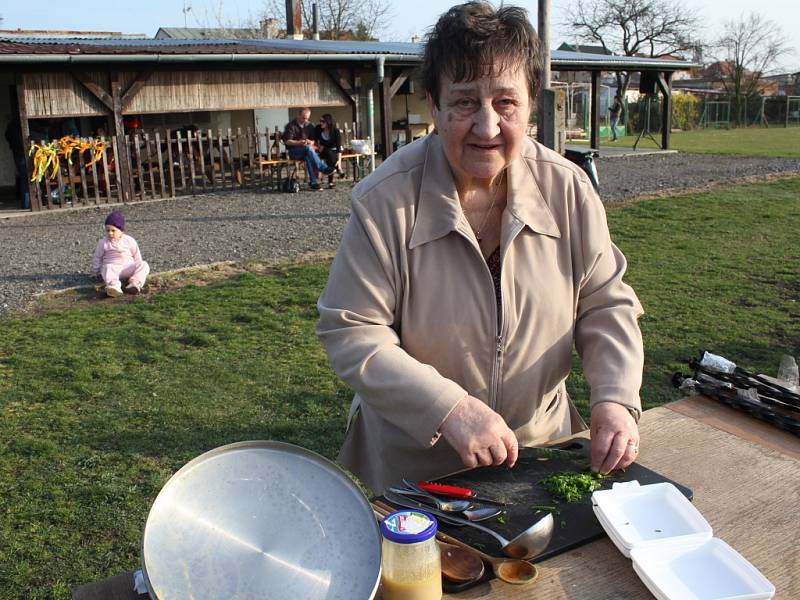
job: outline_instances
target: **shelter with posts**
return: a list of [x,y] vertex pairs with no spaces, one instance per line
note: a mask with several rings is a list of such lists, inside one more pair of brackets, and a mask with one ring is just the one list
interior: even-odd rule
[[[42,126],[70,120],[79,136],[94,136],[99,127],[109,137],[97,163],[88,164],[88,157],[77,155],[59,180],[30,185],[33,210],[83,204],[124,201],[274,183],[274,131],[282,128],[299,107],[311,106],[316,114],[330,111],[338,121],[348,123],[349,137],[369,140],[384,159],[398,146],[433,130],[426,102],[414,88],[413,70],[421,60],[421,45],[405,43],[280,39],[109,39],[0,37],[0,86],[8,91],[0,96],[0,126],[4,127],[12,112],[19,115],[27,143],[40,141]],[[670,81],[673,72],[694,66],[681,61],[554,51],[550,59],[553,71],[589,71],[592,84],[591,143],[596,148],[599,140],[598,80],[602,71],[637,70],[652,74],[654,89],[664,95],[662,147],[669,147]]]

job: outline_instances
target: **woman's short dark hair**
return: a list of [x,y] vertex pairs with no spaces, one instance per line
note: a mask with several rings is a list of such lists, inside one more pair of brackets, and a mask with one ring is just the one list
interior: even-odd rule
[[432,97],[438,109],[441,77],[446,74],[456,81],[471,81],[487,75],[498,74],[509,68],[523,67],[526,74],[531,100],[535,97],[538,90],[544,59],[540,41],[523,8],[511,6],[497,9],[487,1],[472,1],[451,8],[441,16],[435,26],[428,32],[425,44],[421,76],[424,89]]

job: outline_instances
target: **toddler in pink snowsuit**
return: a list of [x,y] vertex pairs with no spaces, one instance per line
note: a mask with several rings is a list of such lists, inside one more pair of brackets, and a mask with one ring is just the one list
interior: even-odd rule
[[115,211],[108,215],[105,221],[105,227],[106,235],[98,241],[97,245],[92,258],[92,271],[96,274],[100,274],[106,285],[105,289],[108,296],[117,297],[123,295],[122,281],[126,281],[125,293],[138,294],[141,290],[149,273],[149,264],[142,260],[138,245],[134,238],[124,233],[125,225],[125,217],[121,212]]

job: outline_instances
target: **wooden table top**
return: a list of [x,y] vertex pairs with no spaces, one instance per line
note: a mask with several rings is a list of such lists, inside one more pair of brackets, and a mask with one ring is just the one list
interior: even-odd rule
[[[777,587],[776,599],[800,599],[800,439],[708,399],[699,397],[686,399],[644,412],[640,422],[641,438],[640,463],[690,488],[694,491],[694,504],[712,526],[714,536],[723,539],[760,570]],[[538,599],[645,600],[654,598],[634,572],[630,561],[620,553],[608,538],[603,538],[538,564],[539,580],[530,586],[512,586],[496,580],[444,598],[456,600],[524,600]],[[76,589],[73,595],[74,600],[121,600],[141,598],[130,591],[131,574],[127,573]]]
[[[706,398],[689,398],[644,412],[640,422],[641,440],[640,463],[690,488],[695,492],[693,502],[712,527],[713,535],[725,541],[761,571],[776,587],[776,598],[788,600],[800,597],[800,439]],[[654,598],[635,573],[630,560],[625,558],[607,537],[538,564],[539,580],[530,586],[512,586],[496,580],[458,594],[444,596],[453,599],[511,600],[534,599],[646,600]]]

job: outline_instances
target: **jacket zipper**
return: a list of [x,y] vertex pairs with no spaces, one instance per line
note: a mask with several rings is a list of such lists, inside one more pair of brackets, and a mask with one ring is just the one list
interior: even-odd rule
[[[495,410],[499,401],[504,343],[503,332],[505,311],[503,310],[504,296],[502,292],[502,267],[505,249],[501,248],[501,277],[500,308],[499,315],[497,304],[494,295],[494,279],[478,245],[472,244],[475,249],[484,268],[484,272],[488,275],[492,297],[492,304],[494,308],[495,343],[494,358],[489,390],[488,406]],[[522,228],[520,223],[511,233],[509,244],[505,247],[507,248]],[[463,236],[471,241],[470,236],[462,231]]]
[[[505,296],[502,289],[502,277],[505,252],[522,229],[522,224],[517,223],[510,233],[509,237],[509,241],[505,248],[501,247],[500,263],[501,265],[501,283],[499,316],[496,311],[495,327],[496,325],[495,348],[495,353],[491,385],[490,408],[497,411],[499,405],[501,400],[501,386],[503,365],[505,314],[504,305]],[[494,291],[494,284],[492,279],[492,291]],[[495,303],[495,311],[498,310],[496,301]]]

